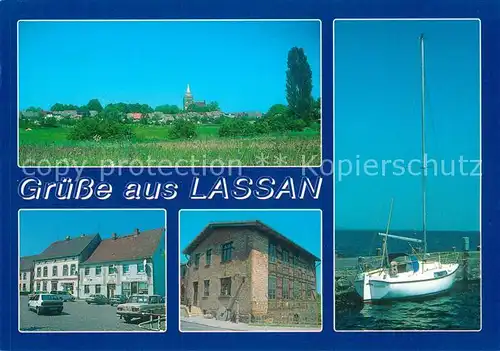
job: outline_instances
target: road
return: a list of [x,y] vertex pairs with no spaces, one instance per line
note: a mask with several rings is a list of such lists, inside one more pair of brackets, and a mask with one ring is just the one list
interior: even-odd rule
[[181,322],[181,331],[225,331],[225,329],[209,326],[204,325],[200,324],[182,321]]
[[88,304],[84,301],[68,302],[64,302],[64,309],[61,315],[38,315],[34,312],[28,309],[28,300],[27,296],[20,296],[20,327],[21,331],[126,331],[147,331],[138,326],[139,322],[133,321],[130,323],[126,323],[116,315],[116,308],[109,305],[100,305]]

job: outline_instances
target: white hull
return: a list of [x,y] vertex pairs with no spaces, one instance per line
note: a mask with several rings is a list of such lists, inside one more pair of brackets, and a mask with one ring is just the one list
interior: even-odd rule
[[451,289],[455,281],[459,265],[457,264],[442,264],[435,262],[431,263],[424,263],[417,272],[407,272],[399,273],[395,276],[391,276],[384,270],[380,269],[360,274],[355,282],[355,289],[359,296],[366,302],[417,298],[426,296],[435,295]]

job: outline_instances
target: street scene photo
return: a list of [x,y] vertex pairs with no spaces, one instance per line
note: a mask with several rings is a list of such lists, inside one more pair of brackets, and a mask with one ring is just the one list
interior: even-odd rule
[[[20,167],[47,166],[120,167],[195,166],[214,167],[227,166],[240,167],[319,166],[321,162],[321,26],[320,20],[219,20],[177,21],[162,20],[148,21],[49,21],[23,20],[18,23],[19,49],[18,163]],[[61,55],[39,55],[55,44]]]
[[238,331],[243,332],[267,331],[272,332],[316,332],[322,330],[321,259],[322,214],[320,210],[181,210],[180,216],[180,332]]
[[118,332],[166,331],[166,211],[153,209],[149,210],[89,210],[21,209],[19,213],[20,251],[19,266],[19,331],[24,332],[72,332],[81,331],[98,332]]

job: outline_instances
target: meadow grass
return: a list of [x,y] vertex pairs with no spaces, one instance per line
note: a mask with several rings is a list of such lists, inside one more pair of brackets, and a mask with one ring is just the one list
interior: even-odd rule
[[317,166],[321,163],[321,149],[319,132],[314,131],[290,132],[285,135],[271,135],[246,138],[218,138],[218,125],[201,125],[197,127],[198,137],[192,140],[168,140],[168,127],[136,125],[134,129],[135,139],[125,142],[115,142],[73,141],[66,139],[71,128],[42,128],[29,131],[19,130],[20,145],[19,150],[19,158],[20,166],[120,166],[124,167],[191,166]]

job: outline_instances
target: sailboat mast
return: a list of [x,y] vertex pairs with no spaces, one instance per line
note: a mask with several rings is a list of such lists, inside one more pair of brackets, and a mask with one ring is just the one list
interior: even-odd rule
[[426,208],[426,185],[427,169],[425,149],[425,61],[424,40],[424,36],[422,33],[420,36],[421,70],[421,124],[422,160],[422,215],[424,250],[424,260],[427,252],[427,241]]

